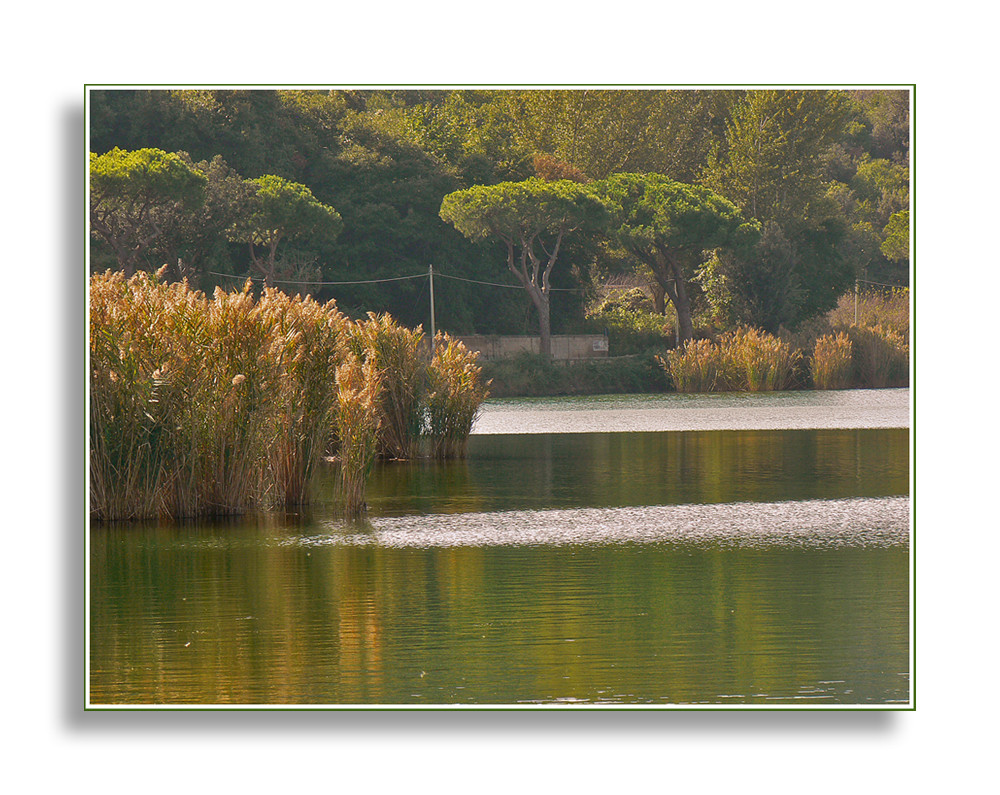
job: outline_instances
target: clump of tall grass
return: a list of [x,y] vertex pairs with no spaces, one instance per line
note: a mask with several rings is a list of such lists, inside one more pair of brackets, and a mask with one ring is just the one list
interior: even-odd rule
[[730,375],[730,381],[734,388],[751,392],[784,390],[791,385],[794,371],[801,354],[787,343],[768,333],[754,328],[739,328],[722,336],[718,342],[723,357],[728,363],[726,370]]
[[[91,513],[99,520],[215,516],[307,502],[313,471],[331,446],[339,456],[347,511],[363,511],[365,483],[376,457],[413,457],[423,433],[430,435],[436,456],[461,455],[475,415],[487,392],[474,356],[459,343],[439,334],[439,350],[429,365],[420,349],[423,331],[406,329],[384,314],[353,324],[335,306],[265,288],[256,299],[248,281],[240,292],[216,291],[211,300],[183,282],[169,285],[142,271],[129,278],[112,271],[90,278],[90,375]],[[431,416],[430,429],[424,430],[424,415]]]
[[855,383],[861,387],[881,388],[906,386],[909,382],[909,347],[903,335],[893,329],[877,325],[873,327],[863,326],[852,326],[847,332],[853,347],[853,375]]
[[816,342],[811,362],[811,367],[814,387],[818,389],[845,389],[851,387],[853,371],[853,346],[847,334],[840,332],[835,335],[831,334],[821,336]]
[[787,343],[763,331],[740,328],[721,336],[716,344],[709,340],[692,340],[680,348],[668,352],[665,359],[657,357],[679,392],[742,391],[773,391],[786,389],[791,385],[796,367],[801,354]]
[[345,363],[336,368],[337,401],[335,416],[339,443],[340,475],[345,511],[349,516],[360,516],[366,508],[365,498],[367,481],[376,460],[379,443],[379,415],[377,408],[383,378],[371,359],[362,362],[352,354]]
[[673,382],[675,390],[684,393],[692,393],[729,390],[731,377],[729,370],[729,364],[719,347],[707,339],[689,341],[681,347],[667,352],[666,359],[660,357],[656,358]]
[[463,458],[466,454],[468,438],[483,401],[488,397],[490,382],[483,379],[481,367],[477,363],[478,354],[470,351],[463,343],[439,332],[434,339],[434,352],[427,371],[428,385],[426,401],[427,411],[427,434],[430,440],[432,455],[437,458]]
[[290,297],[276,288],[265,288],[257,307],[259,325],[269,336],[268,355],[280,374],[269,397],[273,404],[271,434],[272,442],[268,447],[268,460],[272,481],[277,491],[274,501],[287,507],[307,502],[309,486],[315,466],[326,450],[338,398],[331,374],[346,358],[343,333],[349,321],[339,313],[333,301],[323,307],[310,298]]
[[350,346],[355,356],[372,363],[374,369],[381,374],[383,388],[377,397],[376,410],[379,416],[379,455],[384,458],[409,459],[417,454],[422,424],[422,402],[425,390],[426,364],[421,351],[421,344],[424,335],[421,326],[414,330],[401,326],[390,315],[369,313],[367,319],[350,325]]

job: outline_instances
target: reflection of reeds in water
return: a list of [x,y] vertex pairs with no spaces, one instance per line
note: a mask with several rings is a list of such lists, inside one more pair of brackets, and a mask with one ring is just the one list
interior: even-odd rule
[[489,381],[483,381],[481,369],[477,363],[478,354],[469,351],[463,343],[439,332],[434,338],[434,351],[428,371],[427,408],[428,430],[433,456],[439,458],[465,458],[469,434],[482,403],[488,396]]
[[817,340],[812,359],[812,373],[814,386],[819,389],[845,389],[851,385],[852,371],[852,343],[846,334],[840,333],[834,335],[824,335]]
[[336,368],[335,375],[337,390],[336,425],[339,441],[340,474],[345,510],[349,516],[357,516],[364,512],[366,484],[378,453],[379,416],[377,410],[382,378],[370,359],[362,363],[352,355],[345,363]]

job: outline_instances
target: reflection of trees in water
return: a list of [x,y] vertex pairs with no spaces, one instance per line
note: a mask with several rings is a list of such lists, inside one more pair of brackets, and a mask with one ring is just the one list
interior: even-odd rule
[[637,545],[400,549],[332,543],[328,531],[314,533],[221,535],[192,530],[182,537],[160,533],[95,533],[92,545],[92,669],[94,697],[165,703],[306,703],[491,702],[567,698],[717,702],[719,694],[794,696],[803,684],[846,679],[859,698],[884,698],[907,668],[907,554],[903,549],[728,549],[710,546]]

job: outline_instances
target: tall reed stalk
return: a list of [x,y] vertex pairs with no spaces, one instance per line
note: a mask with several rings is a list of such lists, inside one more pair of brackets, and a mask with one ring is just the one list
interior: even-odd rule
[[478,353],[472,352],[460,341],[438,331],[434,339],[434,352],[428,369],[427,412],[427,434],[430,440],[432,455],[437,458],[465,458],[469,435],[482,404],[489,395],[490,381],[484,381],[481,368],[477,363]]
[[336,423],[339,440],[340,478],[344,502],[345,513],[350,516],[358,516],[366,512],[366,485],[378,453],[379,417],[377,409],[382,378],[371,360],[362,362],[353,355],[335,370],[337,390]]

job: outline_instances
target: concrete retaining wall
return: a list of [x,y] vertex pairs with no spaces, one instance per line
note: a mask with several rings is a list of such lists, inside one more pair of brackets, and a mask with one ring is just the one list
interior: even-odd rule
[[[469,349],[480,353],[480,357],[487,360],[507,358],[522,352],[540,353],[540,336],[530,336],[470,335],[458,337]],[[607,337],[600,335],[552,335],[551,340],[553,358],[561,360],[574,360],[600,358],[607,358],[609,354]]]

